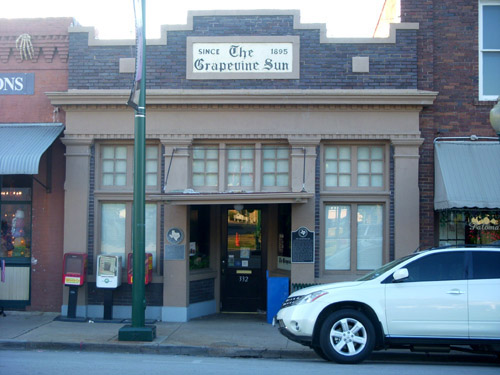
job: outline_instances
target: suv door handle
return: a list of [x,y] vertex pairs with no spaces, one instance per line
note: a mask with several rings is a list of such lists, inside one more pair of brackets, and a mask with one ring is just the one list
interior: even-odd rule
[[445,294],[457,295],[461,295],[466,293],[465,292],[458,289],[453,289],[449,291]]

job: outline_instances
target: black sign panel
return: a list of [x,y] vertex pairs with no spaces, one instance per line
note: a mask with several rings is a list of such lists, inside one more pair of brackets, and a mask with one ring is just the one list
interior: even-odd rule
[[314,246],[315,234],[304,227],[300,227],[297,231],[292,231],[292,263],[314,263]]

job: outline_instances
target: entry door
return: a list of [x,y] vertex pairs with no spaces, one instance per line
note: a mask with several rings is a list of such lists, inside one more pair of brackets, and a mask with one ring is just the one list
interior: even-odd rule
[[221,300],[221,310],[228,312],[256,312],[260,310],[265,310],[265,283],[263,262],[264,258],[262,228],[262,209],[226,209],[223,238],[225,248],[222,255]]

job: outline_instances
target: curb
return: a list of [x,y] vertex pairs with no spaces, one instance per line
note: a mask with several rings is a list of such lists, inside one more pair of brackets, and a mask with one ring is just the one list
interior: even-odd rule
[[313,351],[281,350],[273,350],[258,348],[232,348],[216,347],[155,344],[155,343],[134,344],[82,343],[48,342],[40,341],[4,340],[0,340],[0,350],[39,350],[72,351],[99,352],[145,354],[174,355],[239,358],[293,359],[318,359],[317,355]]

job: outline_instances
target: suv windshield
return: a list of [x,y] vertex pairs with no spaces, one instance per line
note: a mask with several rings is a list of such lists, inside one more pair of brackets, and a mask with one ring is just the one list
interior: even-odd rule
[[398,259],[388,263],[377,269],[369,273],[358,279],[356,280],[359,281],[365,281],[372,280],[383,274],[392,268],[409,259],[417,255],[418,255],[418,253],[414,253],[407,256]]

